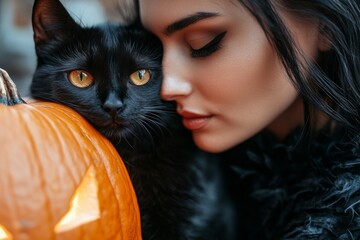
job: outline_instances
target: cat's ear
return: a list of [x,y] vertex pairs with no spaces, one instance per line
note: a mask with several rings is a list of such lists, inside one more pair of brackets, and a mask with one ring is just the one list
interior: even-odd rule
[[33,7],[32,18],[32,22],[34,34],[34,39],[36,47],[53,39],[62,38],[67,35],[72,33],[81,27],[73,20],[73,19],[59,0],[36,0]]

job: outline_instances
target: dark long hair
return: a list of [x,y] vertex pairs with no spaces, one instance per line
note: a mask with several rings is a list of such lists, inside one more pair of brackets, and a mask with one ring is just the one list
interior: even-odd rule
[[[359,0],[243,0],[239,0],[254,16],[261,25],[270,41],[280,57],[291,79],[304,99],[305,107],[305,117],[307,121],[307,129],[311,132],[313,119],[311,108],[313,106],[326,114],[335,122],[337,127],[344,128],[353,133],[360,133],[360,31],[360,19]],[[320,53],[317,62],[303,66],[298,56],[298,52],[288,31],[278,14],[276,4],[278,4],[287,11],[301,18],[319,20],[319,30],[330,43],[330,50]],[[300,69],[310,69],[306,73]]]

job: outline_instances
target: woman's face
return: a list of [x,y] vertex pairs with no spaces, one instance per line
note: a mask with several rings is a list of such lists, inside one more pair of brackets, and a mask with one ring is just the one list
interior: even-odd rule
[[[142,21],[146,28],[158,36],[162,42],[164,50],[163,63],[164,78],[161,93],[164,100],[176,100],[178,113],[183,117],[183,124],[192,131],[194,140],[199,147],[209,152],[218,152],[226,150],[249,138],[264,128],[268,128],[280,136],[284,131],[289,130],[300,123],[302,119],[302,113],[297,92],[291,83],[280,61],[260,26],[253,16],[237,1],[227,0],[223,1],[213,0],[140,0],[140,12]],[[282,14],[286,24],[292,31],[294,38],[306,55],[312,58],[316,57],[317,47],[317,27],[315,23],[309,24],[301,22]]]

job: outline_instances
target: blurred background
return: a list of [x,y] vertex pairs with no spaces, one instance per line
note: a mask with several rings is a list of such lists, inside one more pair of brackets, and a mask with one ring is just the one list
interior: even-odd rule
[[[29,88],[36,65],[36,58],[33,40],[33,34],[31,22],[32,9],[34,0],[0,0],[0,67],[8,72],[10,76],[15,82],[22,96],[24,97],[29,95]],[[126,23],[133,18],[133,2],[130,0],[60,0],[74,18],[82,22],[82,24],[88,26],[109,20],[115,22],[119,22]]]

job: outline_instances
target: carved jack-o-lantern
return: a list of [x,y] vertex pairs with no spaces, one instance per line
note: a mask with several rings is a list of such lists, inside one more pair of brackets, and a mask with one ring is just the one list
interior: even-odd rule
[[6,73],[0,69],[0,104],[0,129],[0,239],[121,239],[125,240],[141,239],[140,220],[136,197],[126,170],[119,156],[113,146],[74,111],[61,105],[45,102],[36,101],[28,104],[16,104],[22,101],[18,96],[16,89]]

